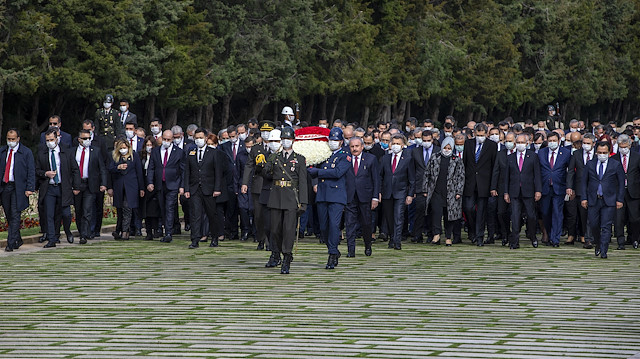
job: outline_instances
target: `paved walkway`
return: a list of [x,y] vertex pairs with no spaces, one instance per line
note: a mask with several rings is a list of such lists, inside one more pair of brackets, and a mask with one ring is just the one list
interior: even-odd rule
[[452,247],[406,244],[401,251],[388,250],[385,243],[375,242],[373,257],[365,257],[360,246],[356,258],[342,257],[336,271],[325,271],[326,251],[313,239],[301,241],[289,276],[279,275],[279,269],[263,268],[269,253],[255,251],[253,243],[223,241],[220,247],[189,250],[184,235],[170,244],[140,241],[118,242],[107,240],[46,250],[18,251],[1,257],[0,301],[4,308],[0,324],[0,358],[109,358],[148,357],[228,358],[247,357],[270,358],[362,357],[371,358],[416,358],[435,356],[442,358],[628,358],[640,352],[640,250],[611,251],[608,261],[594,258],[592,251],[579,248],[529,248],[513,251],[494,245],[479,248],[465,244]]

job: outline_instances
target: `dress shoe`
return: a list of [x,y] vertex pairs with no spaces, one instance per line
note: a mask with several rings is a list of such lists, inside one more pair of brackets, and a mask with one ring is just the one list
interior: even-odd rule
[[210,244],[209,247],[217,247],[219,246],[219,242],[217,238],[213,238],[215,239],[212,239]]
[[520,246],[515,244],[511,244],[510,243],[509,248],[513,250],[514,249],[518,249],[519,247]]
[[164,237],[161,241],[161,242],[166,243],[170,243],[172,240],[172,236],[170,235],[168,235]]
[[326,263],[325,269],[335,269],[336,255],[334,254],[330,254],[328,258],[327,265]]
[[265,265],[265,267],[270,268],[278,266],[281,262],[280,254],[278,253],[272,252],[270,257],[268,261]]
[[365,255],[366,256],[371,256],[372,252],[372,248],[370,246],[366,248],[365,249],[364,253]]
[[452,242],[451,239],[446,239],[445,241],[445,245],[446,247],[450,247],[452,246]]
[[421,236],[417,236],[419,237],[415,237],[415,243],[423,243],[424,241],[423,237]]
[[388,246],[389,249],[393,249],[394,247],[394,245],[392,241],[389,241]]
[[559,248],[559,243],[553,243],[552,246],[554,248]]
[[45,244],[43,248],[49,248],[56,247],[56,246],[55,242],[50,242],[52,241],[48,242],[49,243]]
[[341,253],[339,252],[335,255],[334,266],[337,267],[339,263],[339,258],[341,257]]
[[68,243],[74,243],[74,237],[72,235],[68,235],[67,238]]
[[162,238],[163,236],[163,231],[161,230],[155,230],[153,234],[153,238]]
[[151,232],[149,232],[144,239],[148,241],[152,241],[153,240],[153,236]]
[[22,238],[20,238],[16,241],[18,242],[12,247],[15,249],[19,249],[24,243]]
[[142,237],[142,233],[141,229],[137,229],[135,232],[135,236],[138,237]]
[[304,232],[302,231],[301,230],[298,234],[298,239],[304,239]]
[[192,240],[192,241],[188,248],[190,249],[194,249],[199,247],[199,241],[197,238],[196,240]]
[[288,253],[285,253],[284,256],[282,263],[281,270],[281,274],[289,274],[290,268],[290,264],[293,259],[292,254]]
[[257,247],[256,250],[264,250],[264,241],[260,241],[262,242],[259,242]]
[[46,234],[43,234],[43,235],[39,237],[38,242],[40,243],[44,243],[47,239],[47,238]]
[[249,237],[249,233],[247,232],[243,234],[242,235],[240,239],[242,240],[240,241],[247,241]]
[[397,243],[394,247],[394,250],[401,250],[401,243]]
[[596,257],[600,256],[601,253],[600,248],[595,248],[595,255]]
[[349,248],[348,251],[347,257],[350,258],[356,257],[355,256],[355,248]]
[[586,249],[591,249],[593,248],[593,244],[590,242],[586,242],[583,244],[583,248]]
[[607,259],[608,258],[607,254],[602,253],[600,257],[603,259]]
[[97,238],[101,238],[101,234],[100,232],[97,232],[93,233],[91,240],[92,239]]
[[573,239],[572,241],[568,241],[564,242],[564,245],[574,245],[575,243],[575,242]]
[[85,238],[80,238],[79,243],[80,244],[85,244],[87,243],[87,239]]
[[476,240],[476,244],[478,247],[482,247],[484,246],[484,242],[482,240],[478,240],[477,242]]
[[112,235],[114,239],[120,239],[121,237],[121,233],[117,231],[113,231],[115,232],[112,232]]
[[492,238],[490,239],[488,239],[484,241],[484,244],[494,244],[495,242],[496,241]]
[[380,233],[378,237],[378,239],[381,239],[383,241],[387,241],[388,237],[387,238],[387,234],[383,233]]
[[502,246],[506,246],[508,244],[508,240],[503,238],[501,242]]
[[617,245],[619,246],[615,249],[620,250],[625,250],[625,249],[624,245]]
[[639,244],[638,241],[633,241],[633,247],[634,249],[638,249]]
[[538,248],[538,242],[539,241],[535,240],[533,242],[532,240],[532,245],[534,248]]
[[192,231],[191,230],[191,225],[189,224],[185,224],[184,230],[188,232]]
[[9,252],[13,251],[13,248],[11,246],[7,245],[4,250],[7,252]]

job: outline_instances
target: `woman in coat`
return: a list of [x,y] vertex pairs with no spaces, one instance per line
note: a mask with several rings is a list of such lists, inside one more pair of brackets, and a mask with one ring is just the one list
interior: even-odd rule
[[464,187],[465,175],[464,165],[461,158],[452,155],[454,146],[454,139],[450,137],[446,137],[442,143],[441,152],[432,155],[427,164],[425,171],[425,177],[422,184],[424,194],[426,197],[427,209],[431,204],[433,224],[433,237],[432,244],[440,244],[440,237],[442,233],[442,220],[444,216],[446,240],[446,245],[451,247],[452,241],[451,241],[454,223],[462,218],[462,196]]
[[129,231],[133,208],[138,208],[139,204],[139,198],[145,196],[144,185],[144,181],[141,161],[137,154],[132,149],[128,141],[124,140],[117,140],[115,144],[111,162],[109,168],[112,178],[113,186],[113,204],[117,209],[119,225],[117,227],[123,230],[121,238],[124,240],[129,240]]
[[[149,192],[146,188],[147,183],[145,183],[145,197],[140,202],[140,211],[141,217],[145,219],[146,236],[145,240],[151,240],[162,237],[160,222],[161,212],[157,191]],[[142,163],[144,181],[146,181],[148,168],[150,160],[151,152],[158,145],[157,142],[153,136],[147,136],[144,141],[144,145],[142,151],[140,151],[140,156]]]

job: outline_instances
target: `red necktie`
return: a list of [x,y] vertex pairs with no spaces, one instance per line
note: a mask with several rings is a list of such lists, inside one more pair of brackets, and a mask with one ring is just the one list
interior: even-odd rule
[[591,153],[587,152],[587,157],[586,161],[589,162],[590,160],[590,154]]
[[8,183],[9,182],[10,170],[11,166],[13,149],[10,149],[10,152],[6,163],[4,175],[4,183]]
[[236,144],[233,144],[233,158],[235,162],[236,159],[237,152],[236,145]]
[[397,162],[397,155],[394,155],[392,165],[392,173],[395,173]]
[[85,152],[86,148],[83,148],[80,161],[80,174],[81,178],[84,178],[84,170]]
[[550,167],[553,171],[554,163],[555,163],[554,158],[554,153],[556,152],[552,151],[550,161]]
[[626,157],[628,156],[624,155],[623,156],[623,164],[622,162],[623,166],[624,172],[627,173],[627,161]]
[[164,182],[166,181],[165,172],[165,170],[168,158],[168,154],[169,150],[167,149],[166,148],[163,161],[163,165],[162,180]]
[[358,158],[359,157],[355,156],[354,161],[354,174],[357,175],[358,171]]
[[132,150],[133,148],[133,137],[130,141],[131,145]]
[[523,153],[520,153],[519,169],[520,173],[522,171],[523,161]]

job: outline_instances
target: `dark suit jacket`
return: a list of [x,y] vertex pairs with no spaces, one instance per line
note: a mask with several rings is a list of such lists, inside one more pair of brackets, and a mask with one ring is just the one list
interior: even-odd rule
[[194,193],[201,189],[204,196],[212,196],[214,192],[222,192],[222,179],[223,171],[222,164],[218,162],[219,158],[216,154],[216,150],[205,146],[202,161],[198,163],[198,149],[191,149],[187,154],[184,176],[184,191]]
[[[101,151],[97,148],[89,147],[88,181],[87,189],[92,193],[99,193],[99,186],[107,186],[108,168],[103,162],[103,158]],[[70,149],[73,153],[74,159],[78,147],[76,146]]]
[[493,174],[493,169],[497,155],[497,145],[494,141],[487,140],[483,143],[478,163],[475,162],[476,143],[476,139],[467,139],[465,143],[463,154],[463,160],[465,168],[465,183],[464,196],[473,196],[476,190],[479,197],[489,197],[492,184],[498,182],[492,178]]
[[[113,201],[114,207],[119,208],[123,207],[123,200],[126,195],[128,208],[139,208],[139,191],[145,188],[141,161],[137,153],[134,152],[132,157],[127,159],[121,158],[120,161],[116,162],[112,159],[109,167],[109,170],[113,178]],[[127,169],[123,170],[117,169],[117,165],[127,163]]]
[[[185,164],[184,158],[185,158],[184,152],[178,147],[172,144],[172,149],[168,159],[165,171],[165,175],[166,185],[168,190],[179,190],[179,188],[183,188],[183,175]],[[153,184],[156,190],[162,190],[163,159],[161,156],[161,150],[162,146],[158,146],[152,150],[151,157],[147,172],[147,183]]]
[[131,122],[138,126],[137,121],[137,116],[133,113],[129,111],[126,118],[122,118],[124,114],[125,113],[120,113],[119,115],[120,123],[123,123],[123,120],[126,125],[126,122]]
[[[32,151],[22,143],[19,144],[18,150],[13,152],[14,170],[13,172],[15,184],[17,207],[18,211],[22,211],[28,207],[28,197],[23,194],[27,191],[35,192],[35,161]],[[7,157],[9,152],[8,146],[6,145],[0,148],[0,182],[4,179],[5,170]],[[0,193],[2,193],[2,188],[0,185]]]
[[[415,169],[416,183],[421,184],[423,179],[427,175],[425,174],[426,164],[424,158],[424,146],[416,146],[411,149],[412,153],[413,163]],[[432,156],[440,151],[440,147],[433,145],[432,144],[430,156]],[[421,191],[423,190],[422,186],[418,185],[416,189],[416,193],[422,193]]]
[[381,158],[381,167],[382,185],[381,189],[382,199],[404,199],[408,196],[413,196],[415,193],[415,169],[413,163],[413,159],[410,151],[406,150],[403,150],[400,159],[397,163],[395,173],[392,170],[392,154],[387,154]]
[[497,191],[500,196],[507,192],[505,185],[505,181],[506,173],[508,169],[507,159],[509,151],[502,145],[502,150],[498,151],[496,158],[496,162],[493,169],[492,182],[491,189]]
[[358,172],[356,176],[355,174],[353,166],[353,155],[351,158],[352,164],[351,168],[346,173],[346,180],[347,202],[348,203],[352,202],[357,193],[357,199],[361,202],[369,202],[374,198],[379,198],[380,190],[380,173],[378,167],[378,162],[374,155],[362,152],[361,159],[358,165]]
[[371,150],[366,151],[368,150],[363,151],[373,155],[376,156],[376,157],[379,162],[381,158],[385,155],[386,151],[382,149],[379,143],[374,143],[374,144]]
[[552,171],[551,169],[549,159],[549,153],[550,149],[547,147],[539,150],[538,154],[540,161],[541,174],[543,187],[542,188],[542,195],[547,195],[550,191],[549,183],[551,178],[553,183],[553,192],[557,195],[564,195],[567,187],[566,183],[567,171],[571,157],[571,151],[561,147],[556,152],[557,156],[554,160],[554,166]]
[[609,158],[605,172],[601,181],[597,173],[597,168],[600,164],[597,158],[588,162],[585,168],[582,180],[582,188],[581,199],[586,200],[592,205],[596,204],[598,185],[602,183],[603,198],[606,205],[611,207],[616,205],[616,202],[624,202],[624,183],[625,175],[621,164],[617,161]]
[[223,151],[227,156],[232,169],[233,179],[232,183],[234,190],[233,189],[234,194],[239,192],[242,181],[241,174],[243,170],[239,168],[242,158],[247,156],[246,146],[245,146],[243,141],[238,140],[238,146],[236,152],[236,159],[234,160],[233,156],[232,147],[233,143],[230,141],[225,143],[220,146]]
[[517,151],[507,157],[507,170],[505,171],[504,182],[505,193],[508,193],[511,198],[533,198],[536,192],[541,192],[542,185],[541,180],[539,158],[533,151],[525,151],[522,171],[519,168],[520,153]]
[[[627,190],[631,198],[636,199],[640,199],[640,153],[630,150],[630,151],[627,157],[627,170],[625,178],[627,179]],[[610,158],[616,160],[622,164],[622,157],[619,152]]]
[[[567,177],[567,188],[573,189],[577,196],[581,196],[582,190],[582,181],[585,165],[583,156],[585,151],[581,149],[574,152],[572,156],[568,166]],[[592,155],[591,160],[595,155],[595,149],[592,149],[591,153]]]
[[[75,159],[75,149],[60,147],[60,161],[61,175],[60,181],[63,207],[70,206],[74,201],[74,196],[72,191],[80,189],[81,182],[78,165]],[[36,176],[39,183],[39,204],[42,206],[49,186],[49,178],[45,176],[46,172],[52,170],[49,162],[50,154],[50,150],[38,152],[36,164]]]

